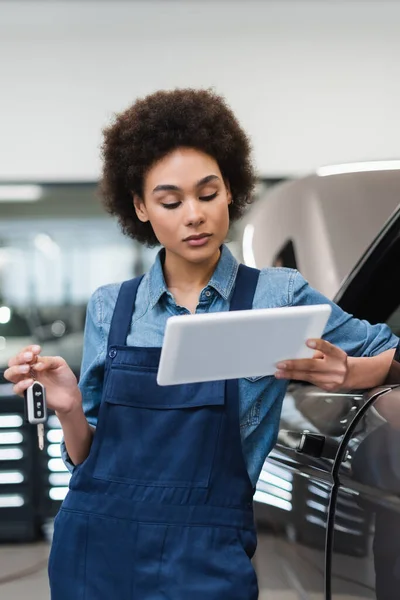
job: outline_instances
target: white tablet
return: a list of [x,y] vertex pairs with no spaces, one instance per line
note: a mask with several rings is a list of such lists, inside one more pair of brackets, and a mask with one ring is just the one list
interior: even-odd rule
[[168,385],[270,375],[275,373],[277,364],[280,360],[313,357],[314,350],[307,347],[305,343],[308,338],[320,338],[332,309],[328,304],[316,305],[263,309],[176,316],[169,318],[167,322],[157,377],[158,385]]

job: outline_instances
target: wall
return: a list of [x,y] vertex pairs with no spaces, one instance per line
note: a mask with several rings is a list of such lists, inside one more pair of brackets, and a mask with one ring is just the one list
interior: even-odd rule
[[302,174],[322,164],[356,160],[395,157],[399,155],[400,121],[397,114],[400,103],[400,4],[395,2],[339,1],[210,1],[178,1],[42,2],[0,2],[0,179],[88,180],[98,177],[100,133],[114,111],[122,110],[137,97],[159,88],[181,86],[212,86],[225,95],[253,138],[256,163],[261,175],[272,176]]

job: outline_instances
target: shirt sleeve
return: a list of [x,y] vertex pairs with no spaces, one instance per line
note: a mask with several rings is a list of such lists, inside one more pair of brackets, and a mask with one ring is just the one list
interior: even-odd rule
[[[79,384],[82,396],[82,404],[84,413],[88,421],[91,425],[96,426],[99,408],[102,396],[104,371],[107,341],[101,318],[102,313],[101,308],[101,303],[100,290],[96,290],[88,302],[84,332],[83,354]],[[61,456],[68,470],[73,473],[74,465],[68,455],[63,437],[61,443]]]
[[342,349],[350,356],[358,357],[369,356],[374,356],[387,350],[395,348],[399,343],[399,338],[393,334],[390,328],[385,324],[379,324],[371,325],[367,320],[360,320],[342,310],[339,306],[311,287],[298,271],[295,271],[292,288],[292,305],[330,304],[332,311],[322,337]]

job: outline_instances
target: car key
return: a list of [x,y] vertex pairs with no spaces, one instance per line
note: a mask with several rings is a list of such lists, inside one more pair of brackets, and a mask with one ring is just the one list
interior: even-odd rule
[[46,397],[45,388],[42,384],[35,380],[32,385],[28,387],[24,394],[25,398],[25,409],[26,419],[29,423],[37,425],[37,429],[38,441],[40,450],[43,450],[44,446],[44,424],[47,419]]

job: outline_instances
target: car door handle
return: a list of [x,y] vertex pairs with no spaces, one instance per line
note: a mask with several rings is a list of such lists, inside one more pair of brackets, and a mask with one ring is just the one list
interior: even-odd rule
[[278,436],[277,445],[285,448],[289,448],[299,453],[316,458],[323,458],[333,460],[335,459],[340,444],[337,440],[331,437],[316,433],[307,431],[299,432],[280,429]]

